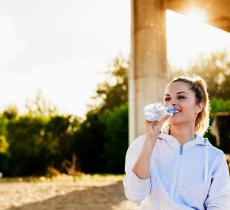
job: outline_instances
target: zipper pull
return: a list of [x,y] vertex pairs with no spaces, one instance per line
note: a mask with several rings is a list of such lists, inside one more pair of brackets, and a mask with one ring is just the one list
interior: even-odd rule
[[183,153],[183,145],[180,145],[180,155],[184,154]]

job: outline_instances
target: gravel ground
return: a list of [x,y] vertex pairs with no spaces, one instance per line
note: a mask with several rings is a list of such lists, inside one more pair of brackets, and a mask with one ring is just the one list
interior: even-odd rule
[[93,176],[85,175],[78,178],[75,177],[61,176],[54,179],[48,179],[43,177],[34,181],[16,180],[18,181],[0,181],[0,198],[1,210],[73,210],[138,210],[139,203],[129,201],[125,198],[122,183],[122,176],[119,177],[115,176],[105,176],[95,175]]

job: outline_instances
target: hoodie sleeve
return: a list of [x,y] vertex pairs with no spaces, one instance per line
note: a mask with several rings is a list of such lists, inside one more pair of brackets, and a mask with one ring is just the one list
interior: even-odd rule
[[206,210],[230,210],[230,184],[229,173],[227,164],[225,156],[223,152],[221,152],[221,153],[215,162],[215,166],[213,171],[211,183],[207,198],[206,199],[204,205]]
[[135,140],[128,150],[126,154],[125,171],[125,176],[123,180],[123,183],[126,197],[131,200],[136,201],[142,201],[150,191],[151,189],[151,185],[150,178],[146,179],[141,179],[134,173],[132,169],[134,166],[140,154],[142,146],[143,146],[143,137],[139,137],[140,139]]

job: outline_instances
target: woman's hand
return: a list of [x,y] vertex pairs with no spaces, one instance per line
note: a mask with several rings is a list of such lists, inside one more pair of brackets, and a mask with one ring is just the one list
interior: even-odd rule
[[170,117],[170,115],[166,115],[162,120],[150,121],[145,120],[145,134],[147,138],[154,139],[158,136],[162,127],[162,126],[166,120]]
[[145,133],[146,135],[145,140],[143,145],[142,150],[133,168],[133,172],[140,178],[143,179],[148,179],[146,178],[150,177],[150,166],[152,151],[154,147],[156,140],[160,132],[161,128],[163,124],[170,116],[171,115],[166,115],[162,120],[158,121],[149,121],[145,120]]

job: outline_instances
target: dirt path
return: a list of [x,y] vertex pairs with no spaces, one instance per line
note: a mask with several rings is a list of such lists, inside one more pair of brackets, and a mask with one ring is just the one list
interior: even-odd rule
[[67,178],[67,177],[50,181],[44,180],[33,182],[0,182],[0,196],[1,210],[72,210],[138,210],[138,204],[127,200],[124,196],[123,187],[121,178],[104,177],[97,176],[99,177],[83,177],[80,179],[75,180]]

